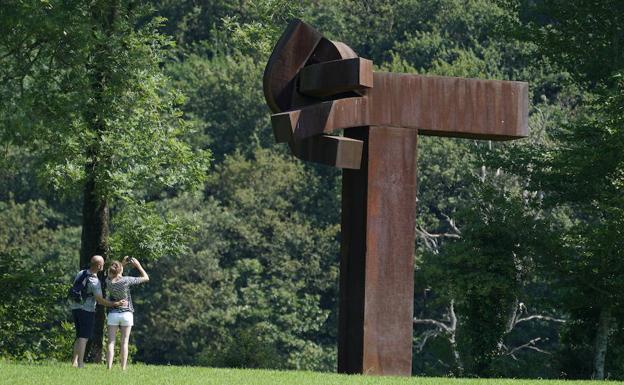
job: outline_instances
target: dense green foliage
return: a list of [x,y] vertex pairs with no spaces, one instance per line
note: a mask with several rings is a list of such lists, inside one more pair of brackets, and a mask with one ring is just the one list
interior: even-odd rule
[[[57,359],[69,359],[74,334],[71,323],[65,321],[66,317],[66,311],[65,306],[61,306],[66,295],[66,288],[67,282],[57,275],[50,263],[40,264],[36,269],[29,265],[28,256],[17,256],[6,253],[0,253],[0,268],[3,273],[0,277],[0,289],[4,295],[0,307],[0,354],[24,360]],[[55,278],[48,280],[42,278],[53,274]]]
[[130,254],[144,259],[152,280],[136,290],[135,360],[148,363],[334,371],[335,367],[340,206],[340,171],[292,159],[284,146],[275,146],[261,86],[262,71],[273,45],[290,17],[301,17],[331,38],[345,42],[381,69],[388,71],[530,81],[530,138],[510,144],[427,137],[419,139],[419,182],[415,279],[414,374],[511,377],[624,378],[623,284],[624,166],[624,12],[620,1],[546,1],[496,0],[305,1],[261,0],[251,2],[164,0],[147,3],[130,1],[31,1],[8,1],[0,4],[0,211],[0,288],[28,288],[23,296],[5,296],[0,302],[0,324],[4,325],[0,355],[22,359],[64,358],[69,336],[58,293],[77,268],[85,220],[80,195],[93,181],[92,193],[110,205],[110,237],[105,243],[111,258]]
[[204,157],[200,151],[194,151],[181,140],[187,130],[177,108],[183,97],[167,84],[168,80],[158,66],[164,61],[170,46],[168,38],[156,31],[164,20],[156,18],[138,27],[134,26],[146,12],[130,3],[119,1],[93,3],[87,1],[51,2],[7,2],[3,4],[2,42],[3,64],[3,97],[2,120],[0,127],[4,146],[16,145],[29,148],[36,154],[40,181],[60,192],[81,191],[86,179],[94,179],[98,196],[104,198],[137,199],[136,192],[155,191],[178,184],[193,184],[203,173],[205,165],[195,160]]

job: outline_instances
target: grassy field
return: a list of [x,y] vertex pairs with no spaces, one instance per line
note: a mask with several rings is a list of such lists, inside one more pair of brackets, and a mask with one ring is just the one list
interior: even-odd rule
[[[202,384],[255,385],[357,385],[361,384],[400,385],[518,385],[522,384],[535,385],[586,385],[604,383],[595,381],[567,381],[492,379],[458,379],[413,377],[411,378],[354,376],[296,371],[243,370],[190,367],[133,365],[124,373],[117,367],[109,372],[103,365],[90,365],[81,370],[71,368],[67,365],[51,364],[31,365],[0,362],[0,384],[23,385],[100,385],[110,384],[119,385],[186,385]],[[621,382],[609,382],[609,384],[624,384]]]

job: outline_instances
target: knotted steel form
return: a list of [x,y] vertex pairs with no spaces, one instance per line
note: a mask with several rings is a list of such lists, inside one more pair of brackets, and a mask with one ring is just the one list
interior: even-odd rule
[[[273,113],[271,120],[276,141],[288,143],[292,153],[301,159],[343,168],[342,199],[338,372],[386,375],[410,375],[412,355],[414,226],[416,207],[416,155],[418,134],[496,140],[507,140],[525,137],[528,133],[528,84],[523,82],[487,80],[375,72],[371,61],[360,57],[345,44],[328,40],[312,27],[299,20],[292,20],[276,45],[265,70],[263,84],[266,101]],[[343,136],[334,135],[337,130],[344,130]]]

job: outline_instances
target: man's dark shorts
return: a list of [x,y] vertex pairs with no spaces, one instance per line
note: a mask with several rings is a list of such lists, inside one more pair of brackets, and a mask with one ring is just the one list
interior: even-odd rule
[[88,339],[92,337],[94,329],[95,312],[90,312],[80,309],[73,309],[72,312],[74,323],[76,330],[76,338],[84,338]]

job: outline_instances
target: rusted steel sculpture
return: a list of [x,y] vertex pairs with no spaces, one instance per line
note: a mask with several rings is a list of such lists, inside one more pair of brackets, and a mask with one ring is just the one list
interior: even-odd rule
[[[294,20],[288,26],[275,47],[265,70],[263,82],[265,98],[273,114],[271,119],[276,142],[287,142],[293,154],[299,158],[343,168],[338,363],[338,372],[386,375],[410,375],[412,355],[413,278],[414,226],[416,205],[416,151],[418,134],[497,140],[507,140],[525,137],[528,133],[528,84],[523,82],[500,81],[374,72],[371,61],[360,57],[345,44],[328,40],[310,26],[299,20]],[[328,135],[344,128],[344,136]]]

